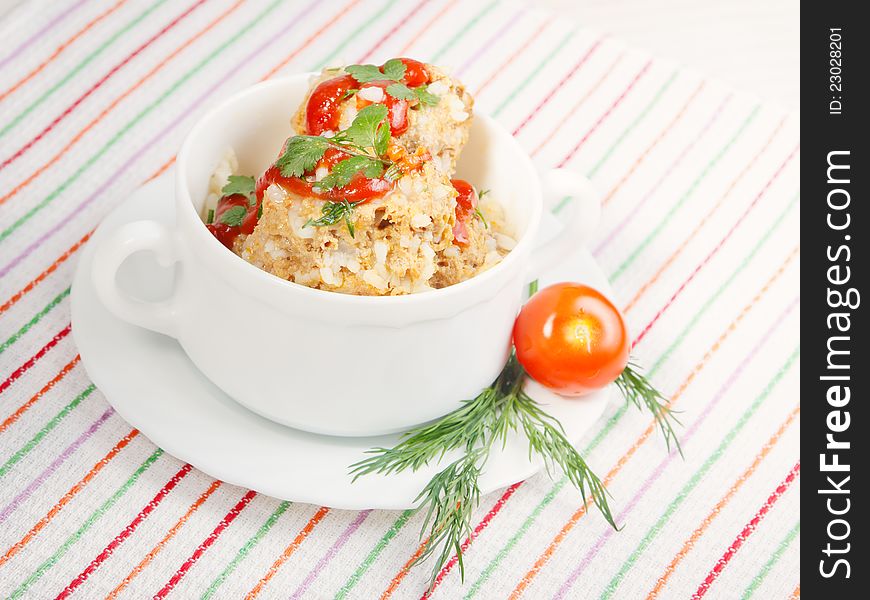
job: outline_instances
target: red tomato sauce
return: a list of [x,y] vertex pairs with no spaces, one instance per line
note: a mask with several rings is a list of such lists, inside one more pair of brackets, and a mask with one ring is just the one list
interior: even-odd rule
[[[388,107],[388,118],[393,136],[399,136],[406,132],[408,127],[408,114],[409,104],[407,100],[400,100],[386,93],[386,89],[393,81],[372,81],[360,85],[351,75],[342,75],[319,84],[310,95],[306,108],[306,127],[308,135],[320,135],[325,131],[337,131],[339,127],[341,105],[347,99],[346,95],[349,90],[378,87],[385,91],[383,103]],[[417,87],[429,82],[430,77],[423,63],[407,58],[400,58],[406,69],[402,82],[409,87]],[[371,103],[361,98],[356,97],[357,107],[361,108]]]
[[458,193],[456,200],[457,203],[455,211],[456,218],[453,229],[454,243],[461,246],[467,246],[469,242],[467,224],[474,217],[477,206],[478,197],[473,187],[469,182],[459,179],[452,179],[451,183]]
[[[247,198],[240,193],[222,197],[218,202],[213,218],[213,222],[207,225],[207,229],[224,245],[231,250],[237,237],[242,234],[248,235],[252,233],[258,221],[258,215],[260,203],[259,199],[253,206],[250,206]],[[221,219],[226,212],[237,206],[244,207],[246,211],[240,225],[232,226],[221,222]]]

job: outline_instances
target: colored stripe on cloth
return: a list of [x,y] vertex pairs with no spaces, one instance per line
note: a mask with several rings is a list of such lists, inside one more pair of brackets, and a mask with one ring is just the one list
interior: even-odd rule
[[567,76],[560,78],[556,86],[551,89],[525,118],[515,128],[511,134],[516,137],[543,109],[556,95],[559,91],[573,79],[582,69],[589,59],[599,48],[604,41],[598,38],[581,57],[570,69]]
[[[690,274],[677,289],[648,325],[638,336],[634,342],[635,345],[643,339],[652,326],[673,303],[696,276],[722,248],[759,202],[778,178],[788,164],[797,153],[798,148],[795,148],[786,158],[776,171],[737,220],[702,261],[698,263]],[[669,265],[666,261],[664,268]]]
[[376,52],[377,52],[386,41],[391,38],[401,29],[425,6],[432,0],[422,0],[414,5],[413,9],[404,16],[402,20],[398,22],[389,30],[367,51],[357,60],[357,64],[363,64]]
[[73,369],[78,363],[81,358],[77,355],[68,363],[47,383],[34,395],[17,409],[0,424],[0,433],[6,430],[11,425],[17,421],[25,412],[47,393]]
[[192,468],[189,464],[184,464],[164,485],[151,500],[147,503],[127,526],[118,534],[110,542],[88,565],[84,570],[71,581],[57,597],[57,600],[68,597],[90,577],[93,573],[125,540],[129,538],[153,511],[178,484],[184,477],[188,475]]
[[498,42],[503,39],[507,34],[527,13],[527,8],[523,7],[515,12],[511,18],[507,21],[469,56],[455,71],[455,77],[461,77],[464,72],[473,64],[479,60],[485,53],[494,47],[498,47]]
[[716,464],[730,444],[786,374],[792,367],[799,357],[800,351],[799,346],[791,354],[762,391],[745,411],[737,422],[726,434],[717,448],[710,454],[702,465],[693,475],[669,504],[665,511],[648,531],[637,547],[631,553],[607,585],[601,599],[611,598],[628,572],[638,558],[661,531],[679,507],[712,467]]
[[422,37],[446,14],[457,4],[458,0],[448,0],[437,13],[430,18],[415,34],[410,37],[408,42],[394,55],[398,56],[405,56],[413,45]]
[[21,539],[8,549],[0,559],[0,567],[12,558],[38,534],[74,497],[92,481],[103,468],[107,465],[140,433],[134,429],[120,439],[118,443],[54,504],[47,514],[40,519]]
[[[64,51],[95,26],[120,8],[128,0],[120,0],[89,21],[79,30],[64,42],[57,46],[51,55],[40,63],[26,75],[10,87],[0,94],[0,102],[4,101],[7,97],[15,92],[28,83],[64,52]],[[23,46],[22,49],[30,45],[29,43]],[[79,2],[76,8],[83,3]],[[20,49],[15,52],[20,52]]]
[[336,595],[334,600],[343,600],[353,589],[359,581],[381,554],[386,547],[402,528],[415,511],[411,510],[405,510],[401,514],[370,551],[362,562],[347,581],[339,590]]
[[[605,81],[609,79],[617,67],[625,57],[624,53],[620,53],[612,62],[607,69],[605,69],[599,78],[578,99],[568,112],[568,115],[576,114],[586,102],[589,98],[593,96]],[[562,130],[564,122],[560,119],[536,147],[530,152],[530,156],[534,157],[548,144],[550,143],[558,132]]]
[[[154,0],[145,10],[129,21],[75,66],[65,72],[63,77],[13,118],[0,129],[0,140],[12,130],[35,110],[63,87],[107,49],[129,32],[134,29],[152,13],[168,0]],[[109,9],[107,13],[112,12],[128,0],[120,0],[115,6]]]
[[[769,341],[798,303],[797,298],[777,318],[746,355],[736,368],[728,377],[723,385],[706,405],[690,427],[682,436],[681,443],[682,447],[688,447],[690,441],[732,387],[740,378],[746,367],[751,364],[758,353]],[[665,472],[679,453],[675,447],[659,464],[628,501],[617,517],[617,522],[624,522],[640,501]],[[587,552],[562,585],[554,598],[565,598],[572,587],[604,545],[612,536],[615,530],[608,527]]]
[[255,533],[245,543],[238,551],[236,555],[224,569],[212,582],[204,594],[202,595],[201,600],[208,600],[240,565],[252,550],[272,528],[291,503],[287,501],[282,501]]
[[[797,205],[799,197],[795,196],[776,218],[756,244],[744,258],[737,269],[717,288],[717,292],[709,297],[703,306],[705,311],[719,298],[716,294],[720,294],[731,285],[737,276],[742,273],[768,241],[773,233],[777,231],[786,218]],[[676,343],[671,343],[658,357],[651,366],[650,371],[657,370],[664,361],[668,359],[676,348]],[[679,335],[684,337],[698,322],[698,312],[681,331]],[[797,253],[797,248],[794,248],[790,256]]]
[[64,21],[72,14],[85,4],[89,0],[79,0],[70,4],[62,11],[53,17],[42,27],[2,59],[0,59],[0,72],[8,64],[14,60],[26,50],[31,47],[60,23]]
[[[613,154],[616,149],[620,146],[625,139],[648,115],[659,103],[663,96],[677,78],[678,72],[674,71],[669,77],[658,89],[652,98],[635,118],[616,138],[604,154],[587,173],[587,177],[592,178],[596,175],[599,170]],[[563,161],[563,165],[569,160],[570,154]]]
[[[251,20],[237,29],[236,33],[210,53],[195,66],[179,78],[166,90],[128,122],[95,153],[90,156],[78,169],[59,186],[41,200],[0,234],[0,243],[40,211],[51,204],[66,188],[91,168],[135,126],[197,73],[250,31],[280,5],[280,0],[275,0]],[[44,242],[65,223],[62,222],[38,238],[38,239],[0,271],[0,277],[5,276],[11,269],[32,252],[35,247]],[[98,187],[97,191],[76,207],[67,218],[71,218],[92,202],[94,198],[107,188],[114,179],[114,176]],[[126,165],[131,164],[138,156],[132,156]],[[115,177],[125,170],[123,166],[121,171],[116,172]],[[148,148],[147,143],[144,149]]]
[[605,111],[599,117],[595,123],[587,132],[556,166],[560,168],[565,166],[587,142],[605,120],[616,110],[635,87],[638,82],[646,75],[652,65],[651,59],[638,71],[628,85]]
[[[200,30],[177,47],[123,92],[119,95],[82,128],[68,141],[62,145],[56,153],[0,198],[0,206],[19,193],[41,175],[45,173],[73,148],[80,141],[109,115],[126,99],[150,80],[184,51],[210,31],[243,4],[243,0],[239,0]],[[35,137],[27,144],[31,145],[37,141]],[[90,232],[83,239],[90,238]],[[77,241],[76,248],[82,244]]]
[[105,600],[114,600],[135,578],[139,576],[154,559],[170,542],[213,493],[222,485],[221,481],[215,480],[209,486],[190,506],[187,510],[169,530],[166,534],[124,578],[107,596]]
[[146,472],[163,453],[160,448],[154,451],[118,489],[83,522],[80,526],[65,542],[14,590],[10,596],[12,600],[22,597],[28,589],[50,570],[87,532],[102,516],[112,508],[117,501],[121,499],[138,480],[141,475]]
[[[293,60],[301,52],[338,22],[342,18],[355,6],[358,4],[359,0],[352,0],[343,6],[341,10],[307,38],[303,43],[296,48],[280,62],[269,70],[266,74],[261,77],[260,81],[264,81],[270,78]],[[305,14],[314,7],[309,5],[304,12]]]
[[9,457],[6,461],[0,468],[0,479],[6,475],[12,468],[26,456],[84,400],[97,388],[92,384],[87,387],[72,400],[67,404],[55,415],[23,446]]
[[[762,146],[734,179],[732,179],[725,191],[693,229],[687,238],[681,242],[661,266],[657,270],[638,290],[626,306],[626,311],[630,311],[647,290],[658,281],[661,276],[676,260],[721,207],[745,175],[751,171],[768,150],[787,120],[783,117]],[[768,181],[750,205],[749,211],[769,189],[793,156],[792,153]],[[728,239],[726,235],[723,240]]]
[[544,20],[538,27],[514,52],[501,63],[498,69],[494,70],[490,76],[475,88],[474,96],[478,96],[487,87],[500,75],[504,73],[507,66],[512,63],[523,53],[527,50],[532,43],[540,38],[543,31],[550,24],[550,20]]
[[212,531],[196,548],[193,552],[182,564],[166,583],[154,596],[155,600],[165,598],[179,583],[191,568],[214,543],[226,529],[248,505],[257,494],[256,492],[249,490],[242,497],[226,514]]
[[281,567],[295,552],[307,538],[309,535],[328,513],[329,509],[325,507],[320,507],[288,546],[284,550],[281,554],[272,564],[267,571],[249,592],[245,596],[246,600],[251,600],[259,595],[267,584],[271,580]]
[[96,433],[114,412],[113,408],[109,408],[99,417],[77,438],[54,459],[37,477],[0,511],[0,525],[24,502],[32,496],[58,468],[72,456],[82,445]]
[[56,306],[62,302],[70,293],[70,289],[68,286],[54,298],[44,307],[38,312],[15,333],[0,345],[0,356],[14,344],[34,326],[47,314]]
[[0,384],[0,395],[26,372],[38,361],[68,335],[72,328],[70,323],[56,334],[39,350],[14,371],[11,375]]
[[761,522],[773,506],[781,497],[800,474],[800,464],[799,460],[789,472],[786,477],[776,488],[758,511],[737,536],[704,580],[692,597],[693,600],[697,600],[703,597],[730,561],[734,557],[748,537],[754,533]]
[[362,524],[372,511],[370,510],[359,511],[357,516],[339,535],[335,541],[308,574],[303,581],[290,597],[293,600],[298,600],[304,597],[311,585],[323,571],[325,567],[334,557],[347,542],[353,534]]
[[777,564],[791,544],[798,535],[800,531],[800,521],[797,521],[771,555],[752,580],[749,585],[741,596],[742,600],[748,600],[753,597],[758,588],[766,578],[773,567]]
[[329,65],[331,61],[335,60],[347,46],[347,45],[356,40],[359,35],[384,16],[389,13],[389,10],[398,0],[388,0],[380,10],[374,12],[372,16],[361,24],[337,45],[320,61],[315,70],[324,68]]
[[650,600],[658,596],[669,580],[671,575],[696,545],[699,539],[725,507],[748,480],[763,460],[776,444],[786,430],[797,417],[800,411],[800,407],[796,406],[769,440],[765,444],[750,465],[731,486],[726,493],[717,503],[700,524],[692,533],[668,565],[662,575],[657,579],[656,584],[646,598]]
[[457,41],[468,33],[472,29],[499,4],[496,0],[487,4],[461,27],[454,33],[452,37],[447,40],[441,48],[431,55],[430,62],[438,62],[448,50],[455,46]]
[[649,156],[662,140],[666,138],[668,133],[672,132],[676,126],[684,117],[690,106],[691,106],[705,86],[707,82],[701,81],[673,118],[660,132],[635,160],[629,169],[602,199],[602,206],[607,206],[614,196],[631,177],[645,160]]
[[[729,94],[716,108],[709,119],[695,137],[687,144],[676,158],[670,161],[668,167],[635,207],[630,211],[624,219],[611,230],[593,250],[593,255],[600,256],[604,248],[612,242],[616,237],[635,216],[640,214],[640,210],[659,189],[664,182],[673,174],[700,141],[704,138],[711,128],[723,113],[726,107],[734,96]],[[606,198],[612,197],[610,193]]]
[[612,281],[616,281],[624,274],[634,261],[659,234],[672,217],[685,203],[706,177],[717,165],[756,118],[760,109],[760,105],[756,105],[736,131],[711,159],[680,198],[644,238],[642,241],[611,275]]
[[0,171],[22,156],[49,133],[61,122],[114,75],[156,41],[166,34],[207,0],[198,0],[167,24],[113,67],[104,75],[92,85],[29,141],[22,146],[0,164]]
[[568,44],[576,36],[576,30],[570,31],[558,41],[540,63],[535,65],[533,70],[528,73],[515,88],[511,90],[491,113],[492,117],[497,117],[517,96],[522,91],[540,74],[544,67],[550,63]]
[[10,308],[28,293],[55,271],[64,262],[82,246],[90,237],[93,232],[88,232],[56,259],[52,263],[49,267],[44,270],[37,276],[30,280],[22,289],[17,292],[0,307],[0,315]]

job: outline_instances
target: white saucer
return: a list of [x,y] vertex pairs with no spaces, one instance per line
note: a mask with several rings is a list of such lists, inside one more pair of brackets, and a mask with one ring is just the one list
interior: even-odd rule
[[[73,332],[83,363],[90,377],[120,415],[166,451],[214,477],[282,499],[346,509],[401,509],[413,507],[416,496],[439,466],[432,465],[417,472],[387,476],[369,475],[352,482],[347,466],[364,458],[367,448],[393,446],[399,437],[344,438],[313,435],[271,422],[238,405],[200,373],[173,339],[127,324],[110,315],[97,298],[90,277],[93,249],[106,232],[132,220],[151,219],[174,223],[173,178],[171,172],[138,190],[104,220],[82,253],[74,280],[71,300]],[[576,442],[598,419],[606,406],[612,387],[575,401],[564,399],[530,383],[529,393],[563,424],[569,439]],[[480,482],[485,494],[529,477],[542,467],[540,460],[530,461],[524,436],[511,439],[505,449],[492,455]],[[172,273],[157,266],[148,256],[133,256],[119,274],[120,284],[141,296],[157,296],[170,290]],[[541,283],[569,280],[582,281],[610,294],[610,287],[591,255],[583,249],[544,277]],[[216,335],[216,343],[228,343],[227,338]]]

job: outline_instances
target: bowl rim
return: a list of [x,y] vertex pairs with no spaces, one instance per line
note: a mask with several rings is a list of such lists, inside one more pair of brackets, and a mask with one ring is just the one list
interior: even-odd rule
[[[176,227],[184,227],[184,242],[195,246],[194,253],[218,275],[237,288],[241,282],[250,281],[251,287],[240,290],[249,295],[260,298],[262,293],[298,296],[319,302],[357,307],[391,309],[414,306],[418,307],[460,301],[465,297],[480,300],[479,294],[472,293],[490,284],[505,279],[518,269],[524,270],[522,260],[534,247],[543,208],[542,185],[531,159],[511,134],[487,114],[475,111],[474,118],[483,122],[488,133],[497,137],[499,146],[505,145],[515,156],[515,167],[525,172],[523,176],[533,178],[533,196],[526,200],[531,206],[525,229],[514,248],[497,264],[483,272],[448,287],[412,294],[390,296],[356,295],[313,288],[283,279],[253,265],[227,249],[209,233],[196,210],[186,180],[186,174],[193,146],[204,130],[215,126],[215,122],[224,112],[245,102],[255,95],[268,93],[291,84],[306,83],[316,73],[306,72],[260,82],[232,94],[204,114],[188,132],[176,157],[175,178]],[[498,290],[491,290],[488,297]]]

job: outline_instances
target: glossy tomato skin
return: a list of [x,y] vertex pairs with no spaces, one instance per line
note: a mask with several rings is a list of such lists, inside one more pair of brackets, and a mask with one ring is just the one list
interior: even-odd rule
[[538,291],[522,309],[515,323],[513,335],[518,359],[530,376],[543,385],[562,395],[581,396],[605,387],[621,374],[628,362],[630,342],[623,318],[618,309],[602,294],[593,288],[577,283],[558,283]]

